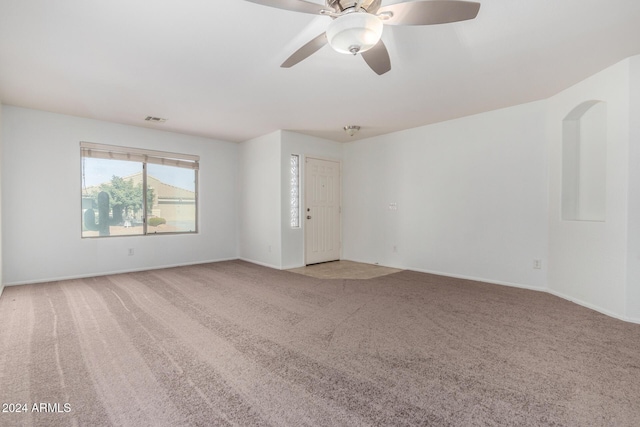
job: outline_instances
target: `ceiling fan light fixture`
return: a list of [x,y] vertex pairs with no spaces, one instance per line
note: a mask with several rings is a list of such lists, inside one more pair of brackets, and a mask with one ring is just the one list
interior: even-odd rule
[[340,16],[333,20],[329,25],[326,32],[328,42],[332,48],[338,52],[348,54],[354,54],[365,52],[373,47],[377,44],[381,37],[383,29],[383,23],[377,16],[364,12],[351,12]]

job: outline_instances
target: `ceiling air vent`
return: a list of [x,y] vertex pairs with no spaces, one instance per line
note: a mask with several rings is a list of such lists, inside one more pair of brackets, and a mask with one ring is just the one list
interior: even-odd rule
[[151,116],[147,116],[145,119],[145,121],[157,123],[163,123],[168,119],[162,118]]

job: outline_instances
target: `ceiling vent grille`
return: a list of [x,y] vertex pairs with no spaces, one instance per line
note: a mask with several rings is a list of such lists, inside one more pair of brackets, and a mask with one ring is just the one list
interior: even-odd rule
[[145,121],[157,123],[162,123],[166,122],[167,119],[158,117],[151,116],[147,116],[145,119]]

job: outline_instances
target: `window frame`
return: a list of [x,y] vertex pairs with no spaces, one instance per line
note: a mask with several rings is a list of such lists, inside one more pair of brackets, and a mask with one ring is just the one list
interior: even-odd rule
[[[200,157],[196,155],[111,145],[80,141],[81,180],[80,191],[80,199],[81,203],[80,210],[80,219],[81,239],[87,239],[118,237],[138,237],[164,235],[199,234],[199,165]],[[120,160],[140,163],[142,167],[142,224],[143,230],[141,234],[127,234],[84,236],[84,215],[82,204],[85,188],[84,179],[85,171],[84,158],[96,158],[108,160]],[[147,164],[153,164],[183,168],[193,170],[194,174],[194,231],[148,232],[148,226],[149,210],[147,193],[148,189]]]

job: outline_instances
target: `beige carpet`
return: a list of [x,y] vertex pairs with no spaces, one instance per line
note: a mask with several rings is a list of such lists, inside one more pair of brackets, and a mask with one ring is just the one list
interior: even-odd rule
[[[27,404],[27,413],[0,413],[0,425],[82,426],[287,425],[352,426],[356,425],[511,426],[638,426],[640,418],[640,326],[618,321],[547,294],[405,271],[369,280],[322,280],[235,261],[146,272],[6,288],[0,302],[0,402]],[[33,404],[49,403],[51,412],[33,412]]]

